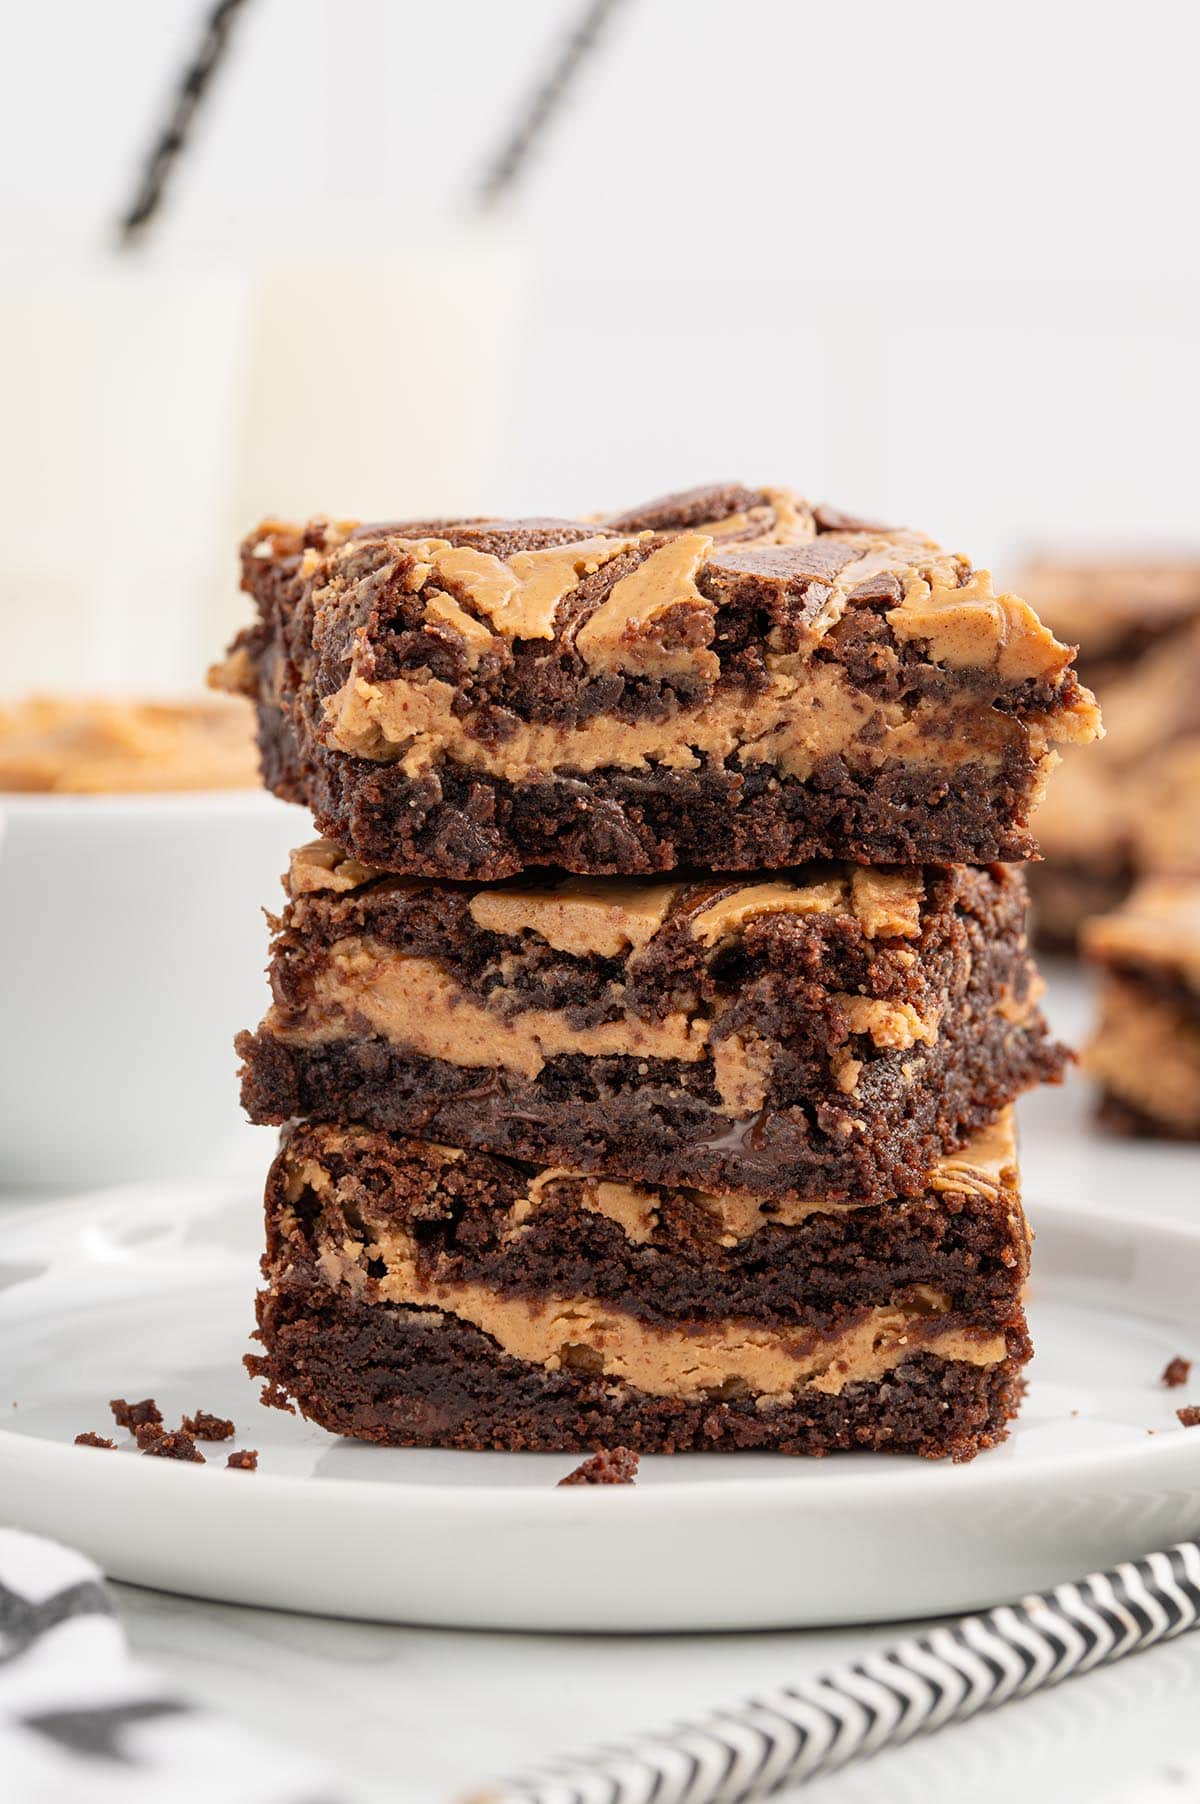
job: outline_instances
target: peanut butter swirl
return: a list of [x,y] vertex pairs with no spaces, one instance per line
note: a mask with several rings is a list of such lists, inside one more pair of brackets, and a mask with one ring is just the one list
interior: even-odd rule
[[[365,1300],[437,1309],[483,1331],[509,1356],[551,1372],[578,1369],[650,1395],[690,1398],[715,1396],[735,1386],[758,1397],[764,1406],[788,1404],[805,1389],[836,1396],[849,1384],[874,1381],[918,1352],[982,1366],[999,1363],[1007,1354],[1006,1335],[951,1321],[948,1297],[921,1285],[891,1304],[865,1310],[855,1324],[836,1334],[771,1327],[744,1320],[687,1324],[679,1330],[651,1327],[619,1309],[585,1296],[524,1298],[501,1294],[480,1281],[442,1281],[422,1271],[414,1239],[402,1230],[390,1230],[369,1242],[326,1243],[317,1258],[327,1282]],[[383,1266],[383,1275],[373,1279],[366,1274],[368,1265]]]
[[[567,1007],[530,1006],[503,959],[486,995],[469,990],[440,959],[399,951],[362,931],[349,932],[330,944],[310,975],[302,1005],[272,1008],[263,1027],[284,1042],[314,1046],[366,1032],[410,1053],[470,1068],[498,1068],[535,1081],[549,1059],[575,1054],[711,1064],[712,1080],[725,1111],[739,1120],[755,1114],[768,1102],[778,1048],[748,1029],[722,1028],[726,1004],[681,996],[678,1008],[646,1014],[626,988],[663,934],[681,934],[711,960],[761,920],[841,915],[871,940],[907,942],[919,935],[925,893],[923,872],[827,865],[757,883],[701,884],[567,878],[548,889],[526,884],[480,886],[468,895],[467,911],[478,928],[520,946],[540,942],[570,957],[623,960],[622,980],[611,987],[608,1018],[583,1026]],[[852,1094],[869,1051],[904,1050],[937,1042],[941,1016],[934,1005],[839,991],[830,997],[841,1013],[846,1042],[834,1052],[834,1073],[841,1091]],[[288,886],[294,900],[325,892],[337,897],[374,881],[413,890],[421,883],[387,876],[343,857],[329,841],[316,841],[294,853]]]
[[[303,529],[267,522],[246,556],[280,560],[302,542],[297,569],[311,592],[315,643],[326,643],[326,622],[362,620],[339,663],[340,679],[324,696],[315,731],[329,751],[401,766],[414,779],[448,764],[519,783],[571,773],[772,763],[789,779],[806,780],[820,761],[842,757],[857,770],[873,771],[891,759],[948,767],[967,760],[997,767],[1026,734],[1035,759],[1048,761],[1053,744],[1096,738],[1099,714],[1086,690],[1060,690],[1072,656],[1019,597],[994,589],[990,576],[918,532],[880,528],[830,514],[786,490],[729,488],[667,499],[608,522],[454,522],[354,529],[345,523]],[[451,644],[486,696],[499,696],[521,646],[542,642],[572,661],[577,687],[617,682],[602,704],[565,716],[511,711],[499,733],[470,688],[442,675],[440,647]],[[821,656],[847,614],[863,607],[887,619],[893,659],[910,646],[933,667],[977,680],[962,692],[888,703],[854,680],[837,655]],[[390,584],[402,591],[431,640],[428,665],[407,654],[399,673],[382,658],[366,601]],[[751,685],[728,653],[724,609],[759,620],[762,668]],[[613,710],[624,682],[661,684],[658,705],[630,716]],[[1015,703],[994,712],[980,696],[981,682]]]

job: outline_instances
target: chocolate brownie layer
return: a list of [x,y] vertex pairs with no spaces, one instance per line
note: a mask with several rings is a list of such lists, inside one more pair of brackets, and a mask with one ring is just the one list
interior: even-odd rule
[[867,526],[782,492],[725,486],[675,497],[609,520],[443,521],[381,526],[265,523],[245,541],[242,578],[260,613],[213,679],[257,700],[265,781],[280,794],[311,806],[321,828],[352,854],[385,869],[439,877],[495,879],[546,864],[585,874],[641,874],[693,863],[724,870],[776,867],[829,855],[868,863],[1023,858],[1035,850],[1026,823],[1060,742],[1093,739],[1099,717],[1062,647],[1018,597],[994,594],[988,577],[919,534]]
[[1099,1023],[1084,1057],[1085,1067],[1101,1087],[1101,1113],[1108,1124],[1122,1131],[1187,1139],[1200,1138],[1200,881],[1157,879],[1140,883],[1122,909],[1087,923],[1083,938],[1084,954],[1102,970]]
[[870,1310],[888,1310],[899,1296],[922,1294],[929,1322],[928,1297],[944,1296],[946,1309],[980,1329],[1001,1330],[1014,1316],[1028,1268],[1027,1232],[1021,1211],[1011,1111],[933,1168],[920,1196],[877,1204],[786,1204],[747,1193],[717,1194],[662,1185],[636,1185],[357,1128],[298,1124],[286,1130],[267,1186],[268,1271],[313,1262],[330,1280],[382,1300],[439,1303],[480,1290],[518,1306],[565,1294],[652,1332],[743,1317],[778,1330],[802,1325],[822,1335],[844,1335]]
[[804,1453],[865,1444],[962,1457],[997,1437],[1016,1400],[1015,1374],[1028,1351],[1020,1298],[1029,1258],[1010,1129],[1008,1124],[933,1171],[921,1200],[773,1215],[768,1200],[631,1187],[355,1129],[299,1127],[286,1133],[267,1188],[268,1240],[258,1324],[266,1355],[250,1363],[268,1379],[267,1402],[294,1398],[305,1414],[335,1431],[402,1444],[564,1448],[607,1444],[666,1450],[692,1446],[763,1446]]
[[825,865],[756,882],[572,880],[470,888],[378,875],[320,842],[297,853],[270,963],[275,1002],[258,1034],[241,1036],[245,1106],[256,1121],[347,1120],[617,1177],[786,1196],[867,1198],[920,1190],[930,1164],[1031,1085],[1060,1073],[1063,1055],[1047,1038],[1024,936],[1025,894],[1019,873],[1003,867],[892,871]]
[[269,1351],[246,1362],[266,1382],[263,1400],[287,1407],[290,1398],[306,1417],[335,1434],[398,1446],[445,1446],[481,1450],[573,1451],[620,1445],[640,1452],[764,1450],[812,1457],[856,1448],[965,1460],[1003,1439],[1020,1405],[1028,1343],[1016,1329],[1010,1332],[1012,1355],[993,1366],[975,1366],[915,1352],[880,1380],[852,1384],[836,1397],[818,1393],[762,1411],[754,1399],[689,1401],[644,1395],[569,1371],[546,1374],[500,1353],[487,1336],[435,1312],[365,1306],[298,1280],[260,1299],[259,1321]]

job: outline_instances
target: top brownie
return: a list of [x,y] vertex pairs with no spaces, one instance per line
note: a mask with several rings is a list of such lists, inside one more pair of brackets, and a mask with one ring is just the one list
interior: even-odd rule
[[1071,655],[1018,597],[994,594],[989,576],[915,532],[879,528],[777,490],[723,486],[690,491],[605,519],[456,520],[377,525],[265,522],[243,544],[243,583],[259,610],[213,679],[256,700],[265,782],[283,797],[309,805],[321,830],[350,854],[381,869],[433,877],[490,880],[548,864],[581,874],[642,874],[687,864],[736,871],[836,857],[862,863],[1016,860],[1036,853],[1027,823],[1061,741],[1086,742],[1099,732],[1095,700],[1075,679]]

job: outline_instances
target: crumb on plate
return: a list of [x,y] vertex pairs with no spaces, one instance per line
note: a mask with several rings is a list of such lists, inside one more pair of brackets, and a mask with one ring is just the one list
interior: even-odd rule
[[605,1449],[588,1458],[559,1482],[559,1487],[577,1485],[630,1485],[635,1484],[640,1462],[638,1454],[623,1446],[612,1449]]

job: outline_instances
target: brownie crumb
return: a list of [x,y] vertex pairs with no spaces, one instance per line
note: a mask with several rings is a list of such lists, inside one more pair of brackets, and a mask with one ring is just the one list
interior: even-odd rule
[[1176,1412],[1177,1418],[1185,1428],[1200,1426],[1200,1405],[1190,1405],[1179,1408]]
[[227,1468],[255,1471],[258,1467],[258,1451],[251,1449],[240,1449],[230,1453],[227,1460]]
[[200,1463],[204,1463],[204,1456],[197,1448],[191,1436],[182,1430],[176,1430],[161,1434],[142,1449],[145,1455]]
[[116,1442],[111,1439],[90,1431],[76,1434],[74,1441],[75,1445],[94,1447],[115,1450]]
[[161,1424],[163,1420],[162,1414],[153,1398],[148,1398],[136,1403],[130,1403],[122,1398],[111,1400],[109,1406],[118,1426],[134,1431],[138,1426],[148,1424]]
[[132,1431],[139,1450],[146,1451],[156,1443],[167,1432],[163,1423],[159,1421],[138,1424]]
[[235,1425],[232,1421],[199,1409],[194,1416],[183,1415],[181,1424],[182,1430],[196,1439],[208,1442],[219,1442],[232,1438],[235,1432]]
[[586,1460],[559,1482],[559,1487],[575,1485],[630,1485],[635,1484],[640,1462],[638,1454],[624,1447],[602,1450]]
[[1161,1376],[1161,1383],[1168,1388],[1176,1388],[1185,1384],[1189,1378],[1193,1362],[1180,1356],[1175,1356],[1168,1363]]

